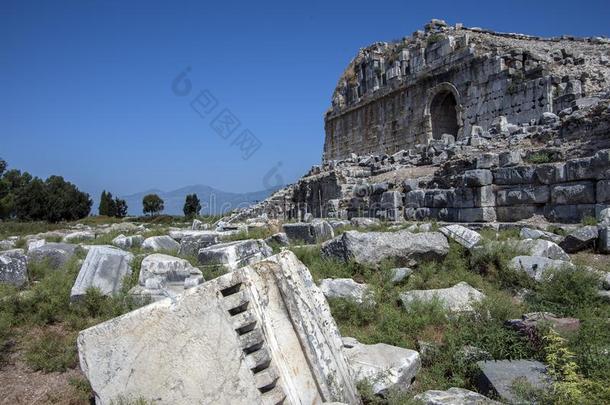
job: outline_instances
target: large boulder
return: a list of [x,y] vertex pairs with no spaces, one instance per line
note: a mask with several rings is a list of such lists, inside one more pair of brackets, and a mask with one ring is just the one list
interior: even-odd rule
[[20,287],[27,283],[27,257],[22,253],[15,251],[9,251],[7,252],[0,253],[0,283],[5,283]]
[[331,279],[329,278],[320,280],[320,289],[327,299],[345,299],[359,304],[363,304],[365,303],[370,304],[374,303],[371,289],[368,285],[355,282],[353,279],[347,278],[343,278]]
[[453,240],[462,246],[468,249],[471,249],[481,242],[482,238],[480,234],[461,225],[453,224],[440,228],[439,231],[449,238]]
[[124,249],[136,248],[141,246],[144,240],[143,236],[139,235],[126,236],[122,234],[112,240],[112,244],[117,247]]
[[472,287],[467,282],[460,282],[452,287],[440,289],[418,290],[407,291],[400,294],[400,299],[404,307],[408,307],[414,302],[429,302],[438,301],[446,311],[454,313],[466,312],[470,312],[474,310],[474,305],[482,301],[485,297],[485,295]]
[[170,404],[228,404],[239,405],[288,403],[319,404],[326,402],[360,403],[349,366],[343,351],[341,338],[326,301],[307,269],[292,252],[285,251],[262,262],[235,271],[188,290],[172,299],[161,300],[80,332],[78,339],[80,366],[90,383],[97,404],[109,404],[120,396]]
[[440,259],[446,256],[449,251],[449,245],[446,237],[438,232],[411,233],[407,231],[387,232],[368,232],[348,231],[337,237],[324,243],[321,250],[324,256],[344,261],[353,260],[358,263],[363,264],[375,265],[385,260],[398,260],[407,264],[413,264],[419,260]]
[[214,231],[206,231],[203,233],[184,236],[181,240],[179,249],[177,253],[183,256],[197,256],[198,252],[202,249],[206,247],[214,245],[220,243],[220,238],[218,233]]
[[402,348],[381,343],[369,345],[363,344],[350,337],[344,337],[343,342],[343,350],[353,371],[356,382],[371,382],[373,392],[377,395],[385,395],[390,391],[406,391],[413,382],[421,366],[420,356],[417,351]]
[[315,244],[329,239],[335,236],[332,226],[327,221],[315,219],[310,222],[292,223],[288,223],[283,225],[284,232],[291,243],[296,243]]
[[201,249],[198,254],[198,259],[201,264],[210,266],[221,265],[230,271],[247,265],[252,264],[272,255],[272,249],[262,240],[257,240],[251,239],[218,244]]
[[557,270],[565,267],[574,268],[573,264],[567,261],[550,259],[542,256],[527,256],[523,255],[514,257],[509,263],[509,267],[514,270],[519,272],[523,272],[536,281],[542,281],[546,272],[553,269]]
[[142,249],[156,251],[177,252],[180,246],[173,238],[167,235],[160,236],[155,236],[147,238],[142,242]]
[[560,243],[563,239],[563,237],[554,233],[540,230],[526,227],[525,227],[520,230],[520,239],[544,239],[549,240],[556,243]]
[[76,301],[83,297],[89,288],[96,288],[104,295],[113,295],[119,292],[122,286],[124,278],[131,274],[131,262],[135,256],[130,253],[114,247],[108,246],[92,246],[89,250],[80,270],[75,282],[71,290],[70,297],[71,301]]
[[598,230],[597,226],[584,226],[569,233],[559,245],[568,253],[575,253],[587,249],[592,248],[595,246],[598,236]]
[[547,373],[546,366],[538,361],[526,360],[503,360],[499,361],[481,361],[476,363],[480,371],[480,376],[477,382],[477,386],[480,391],[488,395],[495,396],[508,403],[526,403],[524,398],[519,398],[514,389],[514,384],[519,381],[526,383],[535,389],[546,390],[550,388],[551,381]]
[[53,268],[59,268],[69,261],[74,256],[77,251],[78,245],[62,243],[46,243],[46,244],[28,250],[28,259],[32,262],[46,262]]
[[501,403],[493,400],[478,393],[461,388],[452,387],[445,391],[437,390],[428,390],[421,394],[417,395],[414,399],[425,405],[501,405]]

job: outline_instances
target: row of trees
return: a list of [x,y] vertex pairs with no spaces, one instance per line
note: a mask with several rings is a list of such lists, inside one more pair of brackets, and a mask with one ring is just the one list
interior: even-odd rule
[[0,159],[0,219],[16,219],[25,221],[32,220],[45,220],[51,222],[77,220],[88,216],[92,205],[92,201],[87,193],[82,192],[73,184],[64,180],[62,176],[51,176],[45,180],[33,176],[27,172],[22,172],[15,169],[7,170],[7,163]]
[[[164,210],[164,201],[156,194],[149,194],[143,197],[143,212],[147,215],[158,215]],[[183,209],[184,215],[188,218],[193,218],[199,214],[202,207],[199,199],[196,194],[188,194],[186,197]]]
[[101,195],[100,200],[99,208],[98,209],[99,215],[105,215],[105,216],[122,218],[127,216],[128,207],[126,201],[117,197],[113,199],[113,197],[111,193],[104,190]]

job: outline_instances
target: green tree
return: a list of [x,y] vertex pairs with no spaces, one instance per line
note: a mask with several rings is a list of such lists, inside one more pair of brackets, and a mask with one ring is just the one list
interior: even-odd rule
[[100,200],[100,204],[98,209],[99,215],[102,215],[112,217],[117,216],[117,211],[116,202],[113,198],[112,193],[108,192],[104,190],[101,195]]
[[107,191],[103,190],[100,197],[100,202],[98,208],[98,212],[100,216],[107,216],[108,214],[108,208],[109,210],[108,204]]
[[16,192],[15,196],[14,215],[20,220],[44,220],[47,215],[47,201],[46,188],[44,182],[38,178],[34,178]]
[[118,197],[114,199],[116,210],[115,216],[121,218],[125,218],[123,217],[127,216],[128,211],[128,207],[126,201],[123,199],[119,199]]
[[186,196],[185,203],[183,209],[184,215],[188,218],[192,218],[198,215],[201,209],[200,199],[199,201],[197,194],[190,194]]
[[143,213],[147,215],[157,215],[163,211],[164,207],[164,202],[158,195],[154,194],[149,194],[143,197]]

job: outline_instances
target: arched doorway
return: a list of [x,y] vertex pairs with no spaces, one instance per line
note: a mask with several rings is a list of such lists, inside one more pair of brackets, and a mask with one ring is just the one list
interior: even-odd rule
[[432,128],[432,135],[433,139],[440,139],[443,134],[450,134],[457,138],[459,128],[457,112],[457,102],[454,95],[451,91],[444,90],[437,93],[432,100],[430,104],[430,117]]

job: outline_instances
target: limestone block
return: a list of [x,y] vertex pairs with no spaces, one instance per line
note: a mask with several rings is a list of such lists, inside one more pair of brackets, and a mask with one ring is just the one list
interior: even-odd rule
[[604,226],[599,228],[599,236],[598,249],[601,253],[608,254],[610,253],[610,226]]
[[163,254],[152,254],[145,257],[142,262],[139,277],[139,281],[140,285],[146,285],[146,280],[153,278],[160,278],[166,282],[182,282],[192,275],[201,274],[199,270],[195,268],[186,260]]
[[598,230],[597,226],[583,226],[569,233],[563,240],[560,245],[567,253],[575,253],[579,251],[595,247],[598,236]]
[[551,205],[549,204],[544,207],[544,215],[550,222],[573,223],[580,223],[584,217],[595,217],[596,209],[595,204],[562,205]]
[[188,256],[197,256],[198,252],[202,249],[206,247],[214,245],[220,243],[220,233],[213,231],[207,231],[204,233],[191,235],[187,235],[181,238],[179,247],[178,252],[179,255]]
[[331,238],[335,235],[332,226],[327,221],[316,219],[308,223],[291,223],[283,225],[283,229],[289,240],[293,243],[297,242],[299,243],[314,244]]
[[147,238],[142,242],[142,249],[146,250],[159,251],[177,252],[180,246],[173,238],[167,235],[161,236],[155,236]]
[[496,204],[496,196],[494,192],[494,186],[488,185],[490,186],[486,186],[473,188],[474,202],[474,207],[494,207]]
[[503,402],[510,403],[519,403],[518,398],[513,387],[516,380],[524,380],[533,388],[545,391],[551,389],[551,380],[547,373],[546,366],[538,361],[526,360],[503,360],[499,361],[481,361],[476,363],[481,371],[481,375],[477,382],[478,389],[482,392],[499,397]]
[[610,180],[601,180],[597,182],[596,187],[596,199],[597,203],[610,203]]
[[232,271],[241,267],[258,262],[272,255],[272,249],[262,240],[251,240],[253,239],[223,243],[214,245],[201,249],[198,254],[198,260],[203,265],[211,266],[220,265],[224,266],[227,270]]
[[546,240],[542,239],[525,239],[516,244],[521,248],[526,251],[528,251],[531,256],[540,256],[556,260],[571,261],[570,256],[557,244],[551,241]]
[[464,185],[468,187],[477,187],[486,186],[492,184],[493,180],[493,176],[491,170],[477,169],[475,170],[469,170],[465,171],[463,175]]
[[95,239],[95,233],[90,231],[78,231],[67,234],[63,237],[62,242],[67,243],[77,243],[81,241],[91,240]]
[[460,282],[452,287],[443,289],[415,290],[408,291],[400,294],[400,299],[403,306],[408,307],[413,301],[424,302],[430,302],[438,300],[446,311],[455,313],[464,312],[470,312],[474,310],[473,305],[482,301],[486,295],[475,289],[465,282]]
[[499,154],[499,167],[506,167],[517,166],[521,164],[522,162],[521,154],[521,150],[512,150]]
[[457,210],[458,214],[458,222],[492,222],[496,221],[496,211],[494,207],[483,207],[479,208],[461,208]]
[[514,257],[509,263],[509,265],[513,270],[523,272],[536,281],[542,281],[546,272],[552,269],[560,269],[565,267],[574,268],[573,264],[567,261],[550,259],[542,256],[529,256],[523,255]]
[[334,279],[329,278],[320,280],[319,286],[321,291],[327,299],[344,299],[359,304],[374,304],[373,292],[368,285],[355,282],[353,279],[347,278],[340,278]]
[[322,245],[321,251],[324,256],[346,261],[353,260],[357,263],[375,265],[385,260],[399,260],[407,263],[427,259],[440,259],[447,255],[450,247],[445,236],[437,232],[411,233],[407,231],[387,232],[368,232],[348,231]]
[[551,186],[551,203],[558,205],[595,204],[595,186],[593,182],[576,182],[574,183],[562,183]]
[[343,342],[343,350],[353,371],[356,383],[361,382],[371,383],[373,392],[377,395],[385,395],[390,391],[404,391],[408,389],[415,379],[416,375],[421,367],[421,362],[419,353],[415,351],[381,343],[369,345],[363,344],[350,337],[344,337]]
[[425,206],[425,201],[426,191],[424,190],[418,189],[416,190],[412,190],[407,192],[405,196],[405,207],[412,208],[419,208]]
[[38,262],[45,261],[53,268],[59,268],[69,261],[75,254],[77,250],[77,245],[62,243],[46,243],[45,245],[28,250],[28,260],[32,262]]
[[498,185],[505,185],[528,184],[533,183],[535,176],[535,168],[531,166],[518,166],[516,167],[506,167],[497,169],[493,172],[494,176],[494,183]]
[[566,182],[567,180],[565,169],[565,163],[561,162],[562,163],[553,163],[537,165],[535,167],[535,177],[540,183],[548,185],[551,184]]
[[463,226],[457,224],[453,224],[440,228],[439,231],[449,238],[453,240],[467,249],[471,249],[479,243],[482,239],[481,235],[475,231],[469,229]]
[[525,186],[520,186],[500,189],[496,191],[496,204],[499,206],[509,206],[535,204],[543,204],[548,202],[550,197],[549,186],[535,186],[523,185]]
[[477,156],[475,160],[475,165],[476,169],[489,169],[493,167],[497,167],[499,164],[499,158],[497,154],[489,153],[484,153],[484,154]]
[[570,160],[565,163],[566,177],[567,181],[578,181],[583,180],[596,179],[597,175],[597,171],[595,166],[593,157],[585,158]]
[[243,268],[190,289],[173,299],[165,299],[82,331],[77,340],[81,368],[89,380],[98,404],[107,405],[121,396],[168,404],[182,405],[204,403],[245,405],[250,404],[304,403],[316,405],[334,401],[352,404],[359,402],[350,367],[342,349],[342,341],[325,299],[314,283],[308,270],[292,252],[285,251],[260,263]]
[[0,253],[0,284],[3,283],[9,284],[20,287],[27,283],[27,257],[23,254],[16,251],[10,251],[6,252]]
[[126,236],[122,234],[112,240],[112,244],[117,247],[123,249],[128,249],[141,246],[141,245],[144,240],[143,236],[140,235]]
[[89,250],[73,286],[71,290],[70,297],[71,301],[75,301],[81,299],[86,293],[89,288],[96,288],[104,295],[112,295],[118,293],[125,277],[131,274],[131,262],[134,258],[133,254],[114,247],[106,246],[92,246]]
[[501,405],[501,403],[493,400],[478,393],[461,388],[452,387],[445,391],[437,390],[429,390],[417,395],[414,399],[426,405]]

